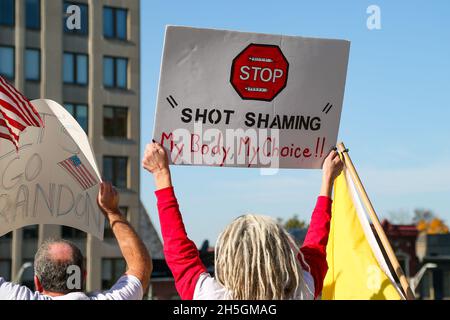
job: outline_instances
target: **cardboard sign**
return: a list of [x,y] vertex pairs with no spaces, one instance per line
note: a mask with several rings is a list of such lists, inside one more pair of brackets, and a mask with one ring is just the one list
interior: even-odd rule
[[62,225],[72,227],[89,233],[102,240],[105,219],[97,204],[97,197],[99,189],[100,175],[86,134],[73,117],[61,106],[54,101],[46,100],[36,100],[32,102],[44,122],[45,128],[29,127],[21,133],[19,152],[12,144],[5,140],[0,140],[0,236],[19,228],[30,225],[43,224]]
[[349,41],[320,39],[168,26],[166,32],[154,131],[154,139],[170,150],[172,164],[247,167],[296,168],[320,168],[330,149],[336,144],[343,101],[350,45]]

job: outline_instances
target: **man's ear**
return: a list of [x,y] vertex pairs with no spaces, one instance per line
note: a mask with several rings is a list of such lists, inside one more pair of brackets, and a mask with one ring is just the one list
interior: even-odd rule
[[44,290],[40,282],[39,278],[35,275],[34,278],[34,282],[36,291],[40,293],[43,293]]

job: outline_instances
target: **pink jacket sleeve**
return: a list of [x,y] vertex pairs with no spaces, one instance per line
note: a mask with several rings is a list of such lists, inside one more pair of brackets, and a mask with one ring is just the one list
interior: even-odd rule
[[326,257],[326,246],[327,246],[330,229],[331,212],[332,202],[330,198],[322,196],[318,198],[316,206],[313,212],[309,228],[305,240],[301,249],[300,250],[304,258],[307,265],[306,267],[299,254],[300,261],[305,269],[310,272],[314,280],[315,292],[315,299],[319,296],[323,288],[323,284],[328,268]]
[[194,295],[196,284],[201,274],[207,272],[207,270],[200,258],[198,250],[196,246],[187,236],[177,200],[175,196],[173,188],[166,188],[155,192],[157,199],[157,204],[159,215],[164,246],[164,253],[166,261],[174,277],[176,288],[182,300],[192,300]]

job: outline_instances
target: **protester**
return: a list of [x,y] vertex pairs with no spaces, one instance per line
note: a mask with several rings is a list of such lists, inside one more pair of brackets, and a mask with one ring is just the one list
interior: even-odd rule
[[155,180],[157,201],[166,261],[174,276],[176,287],[182,299],[209,300],[231,299],[238,300],[315,299],[320,295],[327,270],[326,251],[330,226],[333,182],[342,170],[343,164],[337,152],[333,150],[325,160],[323,167],[323,183],[306,238],[301,249],[296,248],[294,241],[284,229],[271,218],[254,215],[241,216],[228,226],[218,238],[215,251],[215,278],[211,277],[200,259],[198,250],[193,242],[188,239],[172,184],[167,153],[160,144],[153,143],[147,146],[142,164],[144,168],[153,174]]
[[[83,257],[79,248],[74,244],[65,240],[48,240],[41,245],[36,254],[34,263],[35,273],[34,281],[37,292],[33,292],[27,287],[9,283],[0,277],[0,300],[141,300],[148,288],[152,269],[151,259],[145,246],[133,228],[119,210],[119,195],[110,183],[101,183],[98,199],[98,203],[109,222],[128,267],[126,272],[109,291],[88,295],[82,292],[84,285],[86,272],[83,263]],[[72,278],[78,274],[80,279]]]

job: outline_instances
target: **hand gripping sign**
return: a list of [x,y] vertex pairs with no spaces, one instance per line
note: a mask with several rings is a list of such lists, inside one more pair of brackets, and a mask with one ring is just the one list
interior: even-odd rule
[[0,236],[21,227],[38,224],[64,225],[82,230],[98,238],[103,240],[104,218],[97,204],[100,176],[86,134],[76,121],[62,106],[51,100],[36,100],[31,102],[39,113],[44,123],[44,128],[29,127],[20,134],[20,145],[17,151],[12,144],[5,140],[0,140]]
[[215,166],[277,168],[320,168],[329,150],[336,144],[343,101],[350,45],[349,41],[307,38],[169,26],[166,31],[153,139],[161,143],[170,153],[171,163],[185,165],[208,165]]

